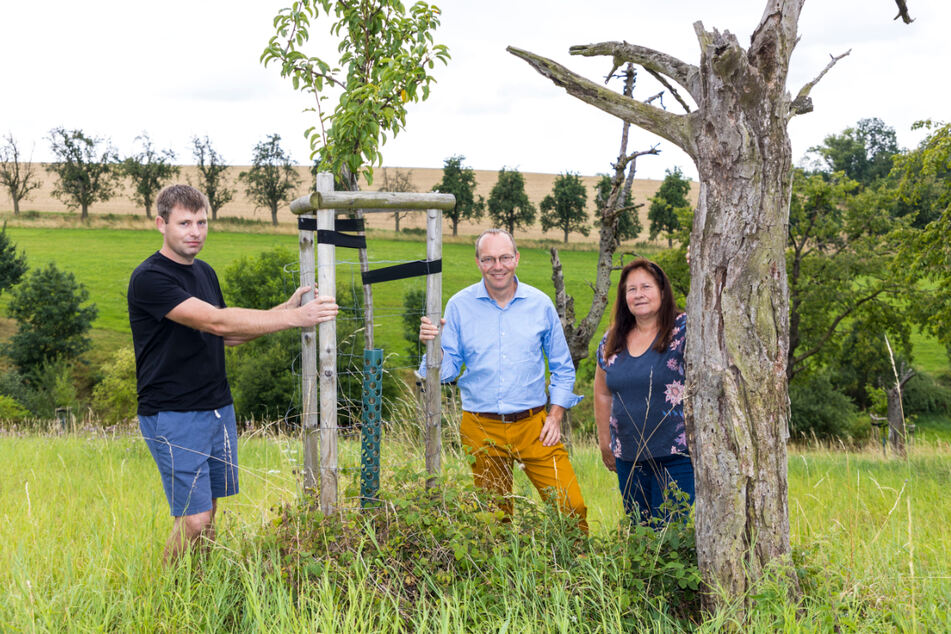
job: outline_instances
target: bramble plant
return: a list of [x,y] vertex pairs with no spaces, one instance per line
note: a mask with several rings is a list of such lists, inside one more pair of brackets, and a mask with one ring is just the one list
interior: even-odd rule
[[[315,105],[307,110],[317,113],[318,124],[305,130],[312,150],[311,158],[319,158],[322,166],[349,185],[349,189],[356,189],[356,176],[362,172],[368,183],[372,182],[373,166],[382,164],[381,148],[388,134],[397,135],[406,126],[407,104],[427,99],[434,79],[430,72],[438,61],[446,63],[449,58],[447,46],[434,43],[433,34],[439,24],[439,9],[424,2],[416,2],[407,10],[399,0],[359,0],[352,2],[324,0],[300,0],[281,10],[274,19],[275,32],[260,58],[264,65],[279,62],[282,76],[290,79],[295,89],[314,97]],[[322,16],[336,18],[329,29],[331,35],[339,39],[339,60],[329,62],[301,51],[310,38],[311,23]],[[326,114],[322,106],[328,89],[343,90],[332,114]]]

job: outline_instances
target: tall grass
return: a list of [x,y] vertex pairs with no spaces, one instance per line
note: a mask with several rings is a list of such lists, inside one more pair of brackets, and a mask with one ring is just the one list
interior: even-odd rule
[[[204,560],[187,558],[177,567],[163,570],[159,559],[171,523],[155,469],[144,443],[136,435],[0,436],[0,588],[0,631],[193,631],[450,632],[467,631],[552,632],[675,631],[687,626],[709,631],[738,626],[753,631],[947,631],[951,601],[951,505],[946,488],[951,479],[951,450],[945,445],[915,445],[906,463],[882,458],[878,450],[840,451],[819,447],[794,450],[790,459],[790,510],[792,537],[806,595],[801,603],[789,603],[778,585],[767,581],[755,590],[757,599],[744,624],[728,609],[692,626],[623,589],[623,557],[605,558],[598,549],[554,567],[541,564],[538,553],[557,547],[551,533],[537,533],[531,541],[552,540],[539,550],[528,547],[494,559],[485,575],[508,588],[487,598],[485,581],[476,577],[446,586],[410,605],[377,590],[381,581],[363,557],[352,559],[343,584],[324,571],[295,586],[282,577],[280,556],[265,538],[280,506],[298,497],[299,442],[283,437],[243,437],[240,442],[241,495],[222,501],[217,545]],[[612,475],[603,470],[595,447],[577,446],[573,459],[591,514],[592,534],[606,543],[619,539],[620,501]],[[413,444],[389,439],[384,444],[383,487],[391,486],[397,470],[409,462],[421,467],[421,453]],[[341,443],[341,466],[354,467],[358,459],[356,442]],[[446,468],[464,479],[468,467],[455,452],[449,451]],[[538,498],[522,474],[517,474],[516,491],[531,499]]]

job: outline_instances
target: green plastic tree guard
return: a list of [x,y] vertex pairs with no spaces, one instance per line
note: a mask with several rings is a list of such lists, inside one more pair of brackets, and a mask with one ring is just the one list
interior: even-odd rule
[[378,502],[380,463],[382,383],[383,349],[376,348],[364,351],[362,430],[361,471],[361,507],[375,506]]

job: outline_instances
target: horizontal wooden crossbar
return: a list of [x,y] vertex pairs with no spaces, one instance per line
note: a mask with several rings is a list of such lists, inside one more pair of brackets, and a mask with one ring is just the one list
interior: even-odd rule
[[307,214],[320,209],[361,209],[368,213],[392,211],[396,209],[409,210],[427,210],[431,209],[450,210],[455,207],[455,197],[451,194],[404,192],[315,192],[292,201],[290,208],[294,214]]

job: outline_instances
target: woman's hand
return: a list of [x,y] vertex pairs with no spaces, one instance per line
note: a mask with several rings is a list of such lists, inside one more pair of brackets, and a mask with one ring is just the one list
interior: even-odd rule
[[598,366],[595,373],[594,388],[594,403],[595,419],[603,463],[609,471],[616,472],[615,456],[610,446],[610,416],[613,398],[607,386],[605,372]]

